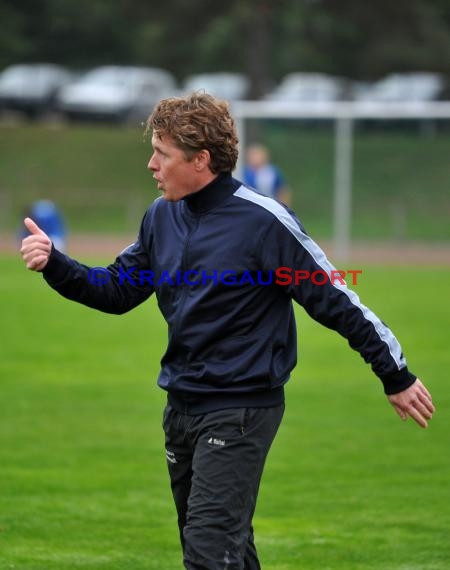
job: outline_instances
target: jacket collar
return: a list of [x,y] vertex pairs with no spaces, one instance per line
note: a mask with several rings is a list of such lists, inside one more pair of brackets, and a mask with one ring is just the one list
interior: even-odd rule
[[193,213],[197,214],[208,211],[217,206],[233,194],[240,185],[237,181],[233,179],[230,172],[222,172],[214,179],[204,187],[198,191],[187,196],[183,199],[189,210]]

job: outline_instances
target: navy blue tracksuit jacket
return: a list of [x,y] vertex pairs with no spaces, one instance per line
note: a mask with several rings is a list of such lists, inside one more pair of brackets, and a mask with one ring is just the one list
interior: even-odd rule
[[[137,241],[122,252],[107,269],[108,281],[102,284],[91,283],[89,268],[54,249],[43,273],[47,282],[63,296],[105,312],[120,314],[134,308],[155,292],[159,307],[168,325],[168,347],[162,358],[158,384],[169,393],[169,403],[179,411],[195,414],[231,407],[266,407],[279,404],[284,400],[283,387],[296,363],[297,355],[296,329],[292,301],[296,301],[317,321],[341,334],[372,368],[383,383],[386,394],[398,393],[411,385],[417,378],[408,371],[400,345],[391,331],[370,309],[362,305],[357,295],[336,279],[327,279],[335,269],[315,242],[308,236],[296,216],[281,204],[246,187],[227,173],[222,173],[206,187],[178,202],[157,199],[148,209],[143,219]],[[316,279],[304,278],[295,283],[295,271],[303,277],[314,274]]]

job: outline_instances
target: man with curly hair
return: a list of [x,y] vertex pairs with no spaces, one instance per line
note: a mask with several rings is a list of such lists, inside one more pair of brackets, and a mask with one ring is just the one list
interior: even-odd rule
[[177,512],[184,565],[189,570],[257,570],[260,566],[253,538],[252,521],[265,460],[284,413],[284,386],[296,364],[297,346],[293,301],[299,302],[314,319],[344,336],[380,379],[387,397],[403,420],[410,416],[424,428],[435,410],[429,393],[417,377],[409,371],[399,343],[389,328],[348,289],[344,281],[278,280],[273,277],[277,268],[327,276],[336,271],[316,243],[307,235],[295,214],[282,204],[251,189],[231,176],[238,157],[236,128],[226,103],[202,92],[161,101],[148,119],[146,133],[151,134],[153,151],[148,166],[162,194],[146,211],[136,242],[121,253],[99,282],[92,281],[91,269],[56,250],[47,235],[28,217],[25,222],[32,235],[24,239],[21,253],[28,269],[42,272],[46,281],[65,297],[109,313],[125,313],[144,301],[154,292],[168,325],[168,347],[162,359],[158,385],[168,392],[163,421],[167,462]]

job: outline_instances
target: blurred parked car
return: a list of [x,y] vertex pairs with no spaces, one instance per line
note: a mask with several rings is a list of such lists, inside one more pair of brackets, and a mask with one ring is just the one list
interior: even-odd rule
[[316,73],[293,72],[284,77],[279,85],[265,96],[265,100],[292,102],[330,102],[338,100],[344,96],[345,88],[344,82],[338,78],[324,74]]
[[445,86],[445,81],[443,77],[437,73],[421,72],[413,73],[397,73],[391,74],[380,80],[372,84],[360,89],[355,94],[355,100],[367,102],[424,102],[438,99],[443,91]]
[[155,68],[151,68],[127,66],[103,66],[89,71],[74,83],[63,88],[58,97],[58,106],[61,112],[71,119],[93,119],[137,122],[146,119],[157,101],[164,97],[172,95],[176,92],[176,85],[174,77],[167,71]]
[[185,94],[200,90],[204,91],[219,98],[231,101],[243,99],[246,97],[250,89],[250,81],[244,74],[229,72],[218,72],[216,73],[208,73],[192,75],[186,78],[183,84],[182,93]]
[[56,96],[60,88],[69,83],[72,79],[71,73],[61,66],[50,64],[20,64],[10,66],[4,70],[0,76],[0,109],[5,110],[12,110],[24,112],[28,117],[33,117],[53,109]]

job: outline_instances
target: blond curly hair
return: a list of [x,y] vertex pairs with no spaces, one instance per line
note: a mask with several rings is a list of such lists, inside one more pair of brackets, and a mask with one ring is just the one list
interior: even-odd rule
[[230,112],[228,103],[204,92],[196,92],[184,97],[173,97],[161,100],[156,106],[146,121],[144,136],[147,137],[152,132],[159,138],[170,137],[183,152],[188,160],[192,159],[193,155],[200,150],[208,150],[211,158],[210,169],[215,174],[222,172],[230,172],[235,168],[238,156],[238,139],[235,124]]

